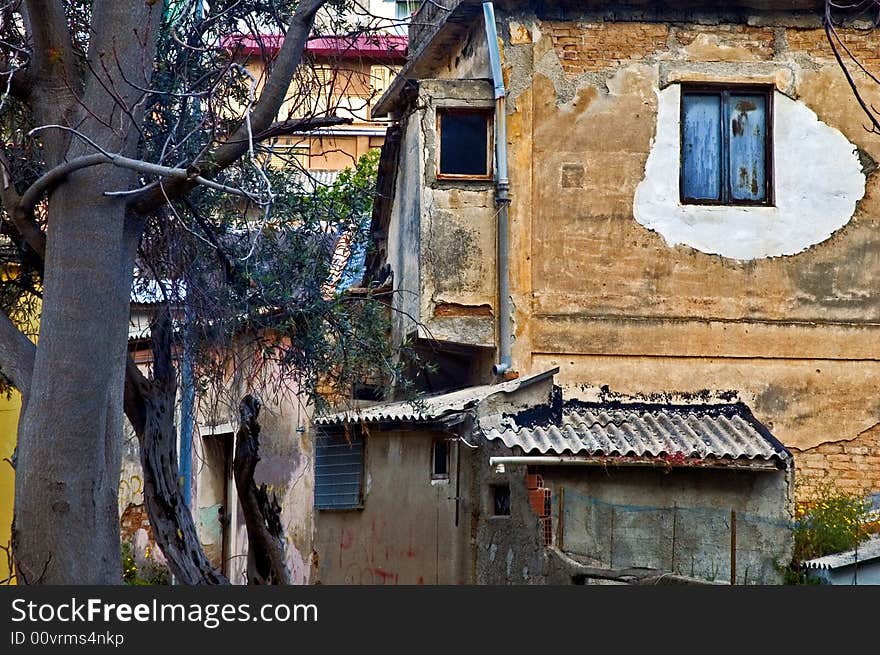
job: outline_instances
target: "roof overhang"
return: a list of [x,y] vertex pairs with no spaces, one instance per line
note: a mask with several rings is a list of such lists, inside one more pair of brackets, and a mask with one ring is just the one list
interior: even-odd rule
[[451,6],[448,10],[437,3],[423,2],[412,20],[418,26],[418,31],[414,33],[407,62],[388,88],[375,104],[372,111],[373,117],[392,116],[400,110],[406,98],[405,87],[414,80],[429,78],[446,63],[446,56],[462,43],[464,38],[478,20],[482,24],[482,2],[475,0],[456,0],[444,3]]
[[557,367],[541,373],[496,384],[471,387],[443,394],[423,397],[411,400],[381,403],[363,407],[358,407],[317,418],[313,421],[320,429],[343,429],[361,424],[392,429],[403,429],[410,427],[421,429],[448,426],[459,422],[480,403],[497,394],[510,394],[544,381],[550,381],[559,370]]

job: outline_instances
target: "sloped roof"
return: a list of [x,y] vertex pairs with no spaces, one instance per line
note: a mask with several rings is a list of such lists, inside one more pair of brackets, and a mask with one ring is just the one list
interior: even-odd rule
[[713,459],[775,461],[782,464],[791,460],[791,454],[752,414],[743,403],[700,405],[686,405],[627,403],[587,403],[569,400],[562,408],[561,420],[548,416],[533,418],[535,413],[525,412],[518,416],[496,416],[480,422],[483,433],[488,439],[500,441],[510,448],[520,448],[524,453],[541,454],[647,458],[665,457],[698,460]]
[[875,535],[859,545],[858,549],[856,549],[828,555],[803,562],[803,566],[809,569],[835,569],[853,565],[857,563],[865,562],[880,559],[880,535]]
[[[306,44],[305,52],[315,57],[338,58],[362,58],[371,60],[396,61],[403,61],[407,55],[408,37],[401,35],[379,34],[360,34],[349,36],[338,35],[332,36],[310,37]],[[276,56],[283,42],[284,34],[265,34],[256,35],[246,34],[224,36],[221,40],[222,47],[237,54],[245,56]]]
[[471,387],[443,394],[424,397],[414,401],[402,401],[380,404],[341,412],[318,418],[314,422],[320,426],[332,426],[347,423],[364,423],[436,421],[473,407],[483,400],[494,394],[502,392],[512,392],[539,381],[552,377],[559,369],[555,368],[542,373],[497,384]]
[[339,176],[341,171],[335,170],[327,170],[309,169],[307,170],[299,171],[292,174],[292,178],[306,191],[310,192],[314,192],[317,188],[333,186]]

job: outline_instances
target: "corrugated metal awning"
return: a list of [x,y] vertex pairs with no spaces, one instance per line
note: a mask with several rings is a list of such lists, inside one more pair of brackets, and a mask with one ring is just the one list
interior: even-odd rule
[[509,393],[539,381],[549,379],[559,371],[557,367],[546,372],[493,385],[485,385],[467,388],[444,394],[419,398],[415,401],[403,401],[379,404],[363,408],[354,409],[316,418],[315,423],[320,426],[333,426],[348,423],[412,422],[427,421],[436,421],[473,407],[481,401],[496,393]]
[[518,448],[527,454],[540,454],[598,456],[621,458],[667,458],[687,460],[721,459],[786,463],[791,460],[791,454],[752,414],[743,403],[703,405],[676,405],[632,403],[589,403],[568,400],[563,407],[561,421],[549,416],[543,420],[528,416],[495,416],[480,421],[480,428],[487,439],[500,441],[510,448]]

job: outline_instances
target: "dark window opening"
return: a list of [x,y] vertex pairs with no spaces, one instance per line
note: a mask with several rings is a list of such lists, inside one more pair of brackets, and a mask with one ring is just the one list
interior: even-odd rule
[[691,204],[772,205],[772,93],[768,88],[735,86],[728,87],[687,85],[682,88],[681,105],[681,157],[680,186],[681,202]]
[[353,509],[362,507],[362,483],[364,475],[364,439],[361,433],[351,433],[348,438],[344,435],[333,435],[319,434],[316,439],[314,479],[314,496],[316,509]]
[[493,515],[498,516],[510,516],[510,490],[509,485],[497,485],[492,487],[493,493]]
[[449,442],[444,438],[434,439],[432,451],[432,479],[448,479],[449,475]]
[[439,154],[439,162],[438,177],[462,177],[488,179],[491,175],[490,166],[490,129],[489,113],[480,111],[447,110],[438,112]]

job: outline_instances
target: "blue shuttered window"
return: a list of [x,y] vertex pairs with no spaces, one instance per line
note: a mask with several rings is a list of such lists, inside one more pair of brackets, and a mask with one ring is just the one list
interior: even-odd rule
[[362,507],[362,490],[364,466],[364,437],[359,433],[352,433],[347,439],[345,435],[325,435],[319,433],[316,439],[315,483],[314,490],[316,509],[350,509]]
[[680,185],[682,202],[710,204],[771,204],[771,154],[770,92],[762,89],[728,88],[694,88],[684,87],[682,91],[681,120],[681,160]]

